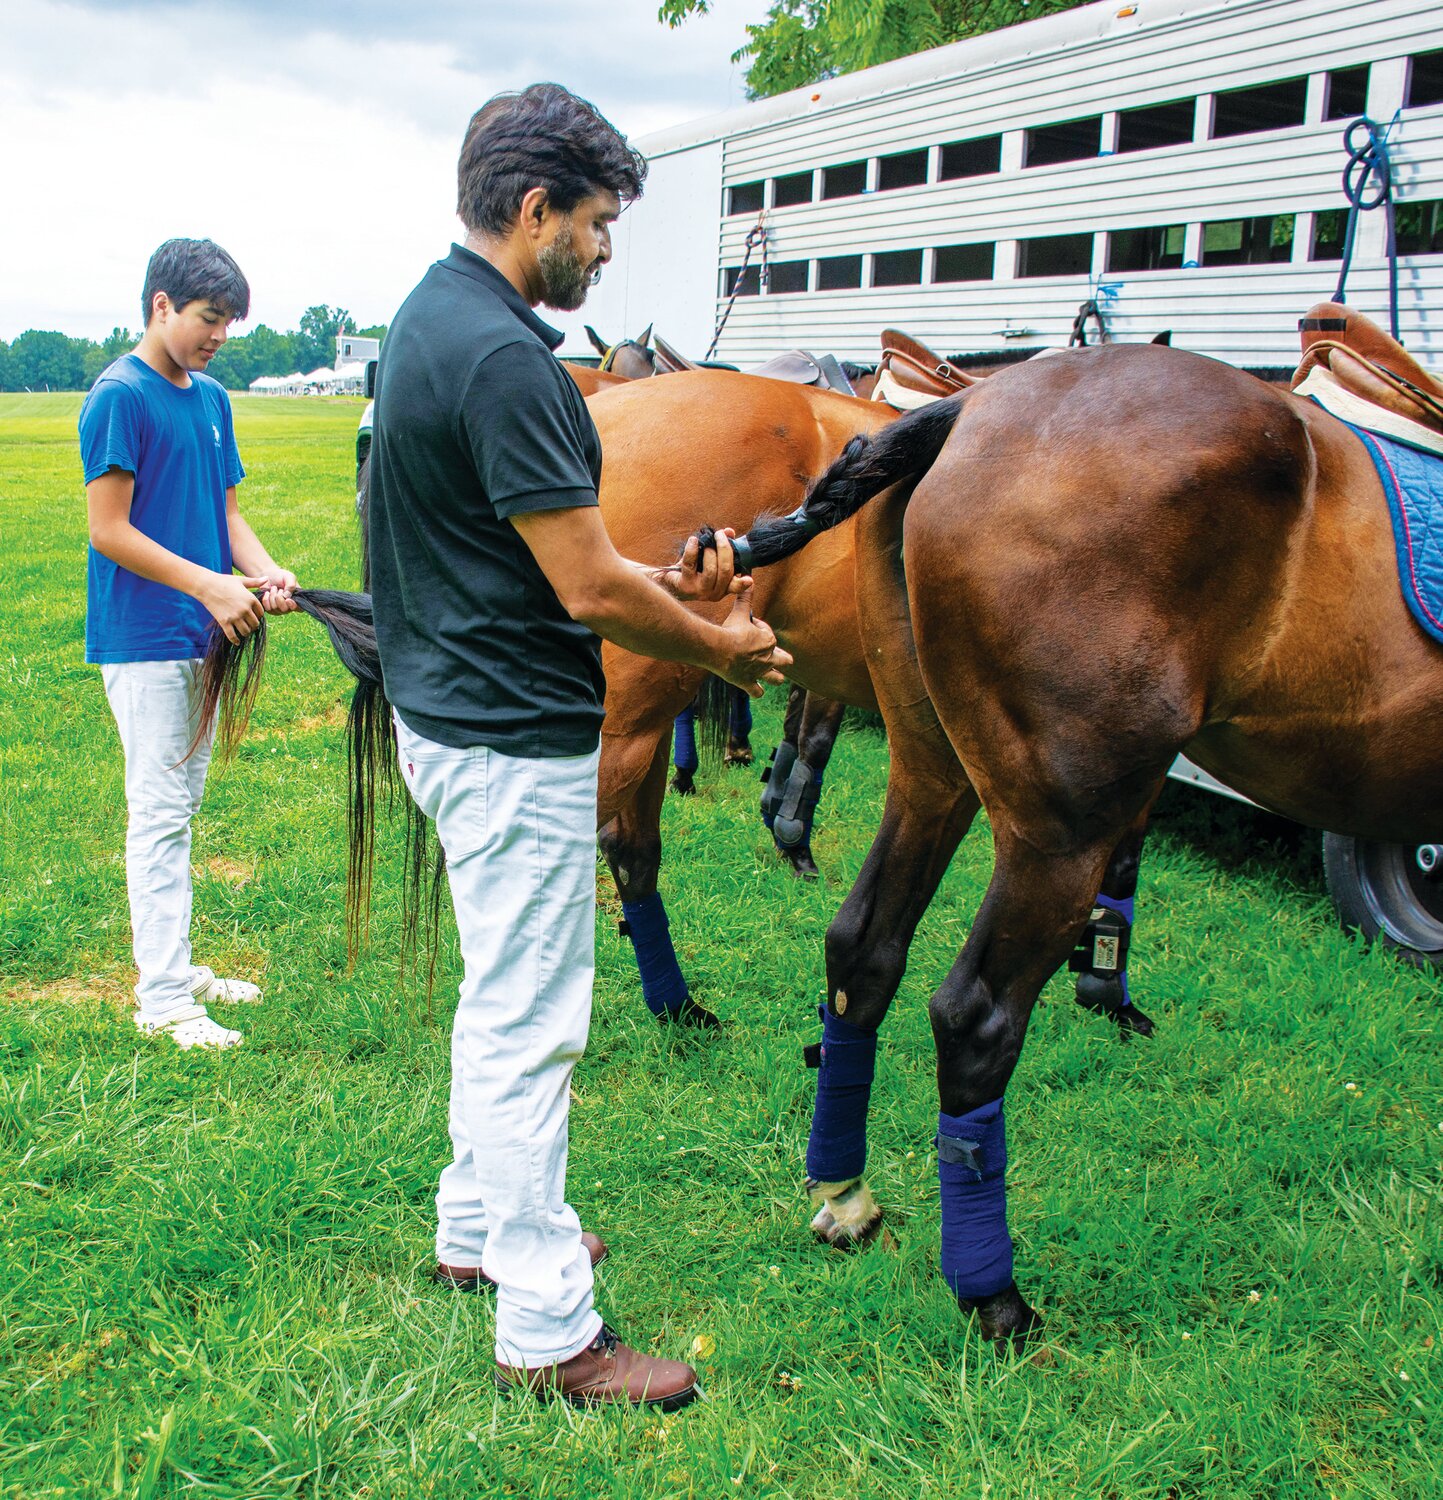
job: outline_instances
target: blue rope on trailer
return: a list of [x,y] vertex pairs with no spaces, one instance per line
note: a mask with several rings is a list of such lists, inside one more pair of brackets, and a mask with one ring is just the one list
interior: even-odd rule
[[[1401,116],[1399,110],[1386,127],[1381,128],[1365,115],[1350,123],[1342,137],[1349,159],[1342,176],[1342,188],[1349,205],[1339,278],[1333,301],[1345,303],[1345,290],[1353,253],[1356,227],[1360,213],[1384,207],[1387,233],[1387,255],[1389,267],[1389,296],[1390,330],[1394,339],[1399,339],[1397,258],[1391,163],[1387,141],[1388,134]],[[1356,138],[1360,129],[1366,134],[1366,142]]]

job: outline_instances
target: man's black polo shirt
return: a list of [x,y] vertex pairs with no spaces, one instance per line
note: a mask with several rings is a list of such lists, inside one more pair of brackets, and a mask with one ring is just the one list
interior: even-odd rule
[[513,757],[550,758],[590,753],[598,743],[604,688],[599,639],[571,618],[508,517],[531,511],[596,505],[602,458],[598,434],[578,390],[552,355],[563,336],[541,321],[509,282],[484,259],[457,245],[448,257],[432,266],[391,323],[378,369],[368,515],[375,621],[387,697],[409,727],[425,737],[458,748],[483,745]]

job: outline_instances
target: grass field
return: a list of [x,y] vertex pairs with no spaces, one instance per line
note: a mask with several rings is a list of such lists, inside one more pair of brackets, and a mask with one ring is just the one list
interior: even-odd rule
[[[299,616],[276,623],[258,715],[239,758],[213,774],[195,845],[197,960],[267,984],[265,1006],[217,1015],[247,1032],[244,1048],[210,1057],[139,1040],[130,1023],[121,758],[96,670],[82,664],[86,530],[74,432],[79,397],[0,397],[0,1255],[0,1496],[545,1496],[1036,1497],[1423,1497],[1443,1494],[1440,984],[1341,936],[1322,891],[1316,836],[1176,787],[1165,793],[1141,888],[1133,990],[1161,1024],[1152,1044],[1123,1044],[1071,1004],[1065,977],[1048,986],[1010,1095],[1012,1218],[1021,1284],[1048,1316],[1048,1353],[1021,1360],[983,1348],[939,1279],[934,1086],[926,1000],[960,947],[990,868],[986,828],[973,830],[923,925],[882,1045],[868,1175],[889,1215],[885,1242],[852,1258],[813,1246],[799,1185],[813,1083],[799,1062],[822,992],[822,932],[867,849],[886,776],[885,742],[865,726],[843,735],[829,778],[815,851],[828,879],[808,889],[785,874],[755,816],[755,777],[704,767],[700,797],[667,803],[664,891],[687,973],[726,1029],[706,1040],[660,1032],[645,1011],[604,878],[593,1042],[575,1080],[570,1197],[614,1251],[599,1277],[599,1305],[631,1340],[699,1363],[709,1400],[671,1418],[578,1414],[494,1396],[488,1302],[444,1293],[424,1280],[446,1139],[447,1033],[457,963],[448,947],[433,1008],[397,975],[398,858],[381,858],[370,953],[348,972],[342,931],[343,677],[320,631]],[[351,459],[356,402],[236,401],[245,509],[275,556],[313,585],[355,581]],[[761,713],[756,744],[775,740],[776,698]]]

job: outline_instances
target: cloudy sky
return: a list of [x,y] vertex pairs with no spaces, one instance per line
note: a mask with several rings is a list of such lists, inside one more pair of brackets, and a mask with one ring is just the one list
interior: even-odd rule
[[459,229],[453,215],[455,159],[467,118],[495,91],[553,78],[591,99],[633,137],[744,102],[742,70],[729,60],[767,0],[714,0],[713,13],[672,32],[656,21],[657,0],[203,0],[181,5],[148,0],[2,0],[0,21],[0,339],[34,326],[100,338],[117,324],[137,327],[144,264],[157,243],[176,235],[212,237],[236,255],[253,287],[250,326],[294,327],[303,308],[321,302],[347,307],[362,325],[388,320],[428,262],[442,253]]

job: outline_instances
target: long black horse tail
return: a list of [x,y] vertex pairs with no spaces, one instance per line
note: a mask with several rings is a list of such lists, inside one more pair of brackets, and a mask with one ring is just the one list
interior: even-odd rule
[[[441,854],[431,857],[429,823],[409,795],[398,788],[394,722],[384,690],[370,595],[333,590],[297,589],[292,596],[300,610],[324,626],[339,660],[357,681],[349,709],[346,734],[348,771],[346,923],[348,950],[354,957],[367,935],[374,858],[376,807],[381,796],[393,810],[399,800],[406,820],[406,871],[404,883],[403,952],[408,956],[416,950],[421,910],[425,905],[430,959],[433,973],[440,904]],[[231,753],[243,736],[259,685],[259,672],[265,649],[265,623],[237,646],[215,629],[202,667],[200,724],[195,744],[217,723],[217,742],[223,756]]]
[[[265,621],[239,644],[232,644],[219,628],[213,627],[200,675],[201,702],[197,734],[187,754],[215,727],[217,747],[223,757],[232,754],[245,733],[259,687],[260,673],[266,651],[267,631]],[[330,590],[296,589],[292,597],[301,610],[324,625],[343,664],[360,683],[380,686],[381,676],[369,595]]]
[[831,466],[813,482],[801,506],[789,515],[761,517],[746,535],[734,540],[737,572],[749,572],[795,554],[817,535],[840,524],[881,491],[905,479],[923,474],[934,462],[959,418],[967,391],[907,413],[874,434],[861,434],[851,439]]

